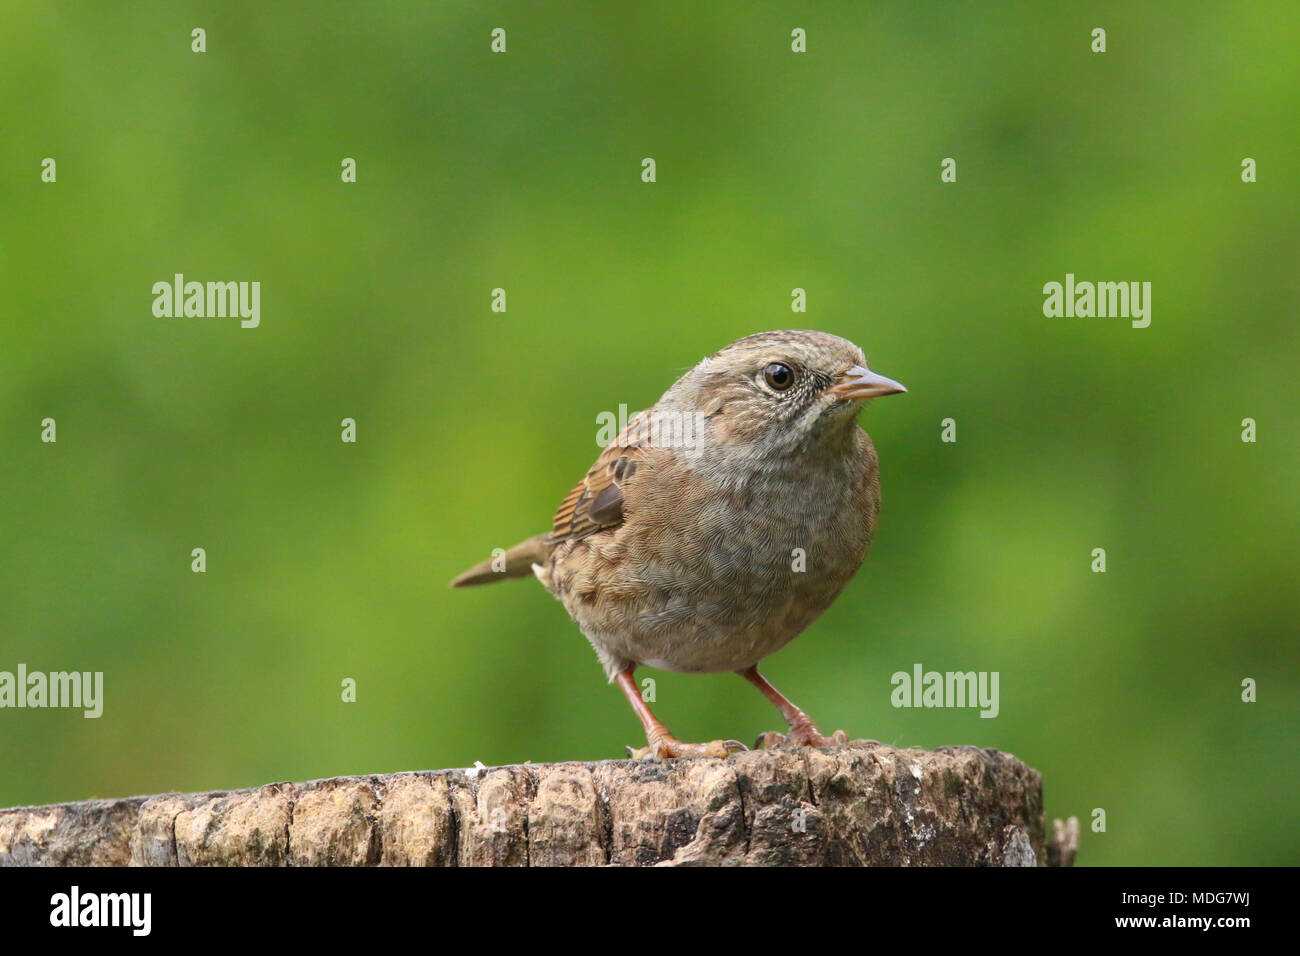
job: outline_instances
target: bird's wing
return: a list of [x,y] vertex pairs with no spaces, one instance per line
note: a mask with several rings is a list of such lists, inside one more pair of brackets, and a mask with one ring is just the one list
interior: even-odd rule
[[555,514],[550,540],[554,543],[579,540],[606,529],[618,526],[624,519],[625,492],[639,470],[645,468],[656,449],[650,446],[650,415],[643,411],[634,416],[615,440],[604,449],[584,478],[568,495]]

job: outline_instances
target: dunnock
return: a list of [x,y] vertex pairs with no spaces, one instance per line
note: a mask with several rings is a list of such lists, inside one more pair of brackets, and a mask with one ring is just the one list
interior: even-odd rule
[[634,416],[559,507],[550,533],[535,536],[460,575],[451,584],[457,588],[533,573],[564,606],[593,646],[610,680],[619,685],[644,726],[649,745],[635,756],[725,755],[744,746],[731,740],[699,744],[678,742],[645,705],[632,675],[639,665],[686,673],[734,671],[753,683],[786,718],[789,735],[767,734],[759,742],[823,746],[847,741],[842,731],[825,738],[806,714],[777,691],[757,670],[758,662],[790,642],[829,606],[861,564],[871,541],[880,501],[877,455],[867,434],[856,425],[857,413],[867,399],[906,391],[901,384],[868,370],[862,350],[843,338],[816,331],[774,331],[747,336],[704,359],[669,388],[655,406]]

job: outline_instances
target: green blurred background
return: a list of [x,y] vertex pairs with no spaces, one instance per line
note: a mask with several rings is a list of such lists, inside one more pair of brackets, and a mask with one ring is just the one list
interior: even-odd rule
[[[453,593],[447,579],[489,552],[540,530],[594,457],[597,412],[649,406],[683,369],[740,335],[790,326],[832,330],[863,345],[873,366],[911,389],[863,414],[883,461],[884,509],[871,559],[829,613],[766,666],[773,681],[826,726],[908,747],[972,744],[1009,750],[1044,772],[1047,815],[1082,817],[1082,863],[1298,863],[1297,406],[1299,23],[1290,4],[1104,3],[1088,11],[1024,4],[528,4],[7,3],[0,14],[0,282],[0,669],[105,671],[104,717],[54,710],[0,711],[0,805],[245,786],[350,773],[616,757],[641,738],[637,722],[560,606],[531,580]],[[658,680],[657,712],[682,739],[752,738],[780,720],[740,679],[641,672]],[[930,669],[1000,671],[1001,714],[891,708],[889,676],[918,662]],[[1082,279],[1152,281],[1153,323],[1043,317],[1041,286],[1070,272]],[[173,276],[262,282],[262,323],[153,317],[151,285]],[[508,54],[489,54],[489,31],[507,29]],[[808,314],[790,313],[791,288],[808,290]],[[942,158],[957,158],[958,183],[940,184]],[[358,444],[339,441],[342,418],[358,420]],[[207,574],[190,572],[191,548],[207,548]],[[39,442],[44,417],[58,420],[58,444]],[[807,30],[808,54],[790,52],[791,28]],[[358,183],[340,182],[341,158],[357,159]],[[1090,573],[1092,548],[1107,549],[1108,573]],[[1258,680],[1259,703],[1239,701],[1244,677]],[[190,52],[191,28],[207,29],[207,53]],[[1095,26],[1108,30],[1108,53],[1089,51]],[[508,312],[489,311],[492,288],[507,289]],[[1258,160],[1258,183],[1241,183],[1244,156]],[[57,184],[39,182],[45,156],[57,159]],[[658,183],[640,182],[644,156],[658,161]],[[1258,443],[1240,441],[1242,418],[1257,419]],[[939,442],[945,417],[957,420],[957,444]],[[358,702],[340,702],[343,678],[357,680]],[[1107,833],[1087,830],[1096,807],[1107,811]]]

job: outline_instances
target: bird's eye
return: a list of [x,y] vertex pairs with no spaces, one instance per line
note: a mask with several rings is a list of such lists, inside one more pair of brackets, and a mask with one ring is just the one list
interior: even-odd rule
[[764,379],[768,386],[777,391],[783,391],[790,387],[794,380],[794,373],[787,365],[780,363],[771,363],[764,369]]

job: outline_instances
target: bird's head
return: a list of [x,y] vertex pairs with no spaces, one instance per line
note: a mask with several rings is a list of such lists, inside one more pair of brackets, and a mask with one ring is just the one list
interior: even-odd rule
[[824,332],[787,330],[760,333],[740,339],[700,362],[673,389],[709,423],[713,438],[724,443],[787,454],[820,442],[833,442],[851,433],[858,411],[868,399],[907,391],[902,384],[869,370],[862,349],[847,340]]

